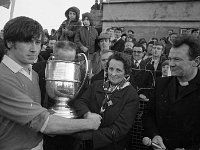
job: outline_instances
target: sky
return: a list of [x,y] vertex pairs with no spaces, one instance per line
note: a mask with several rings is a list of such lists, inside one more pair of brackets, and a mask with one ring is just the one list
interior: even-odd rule
[[[58,29],[61,23],[66,19],[64,15],[65,12],[69,7],[74,6],[78,7],[80,9],[80,13],[90,12],[91,5],[92,6],[95,2],[95,0],[16,0],[15,5],[15,7],[13,17],[22,16],[26,16],[38,21],[43,27],[44,29],[48,29],[49,33],[52,28],[57,29]],[[9,20],[10,16],[10,9],[7,9],[3,7],[0,7],[0,30],[4,28],[5,23]]]

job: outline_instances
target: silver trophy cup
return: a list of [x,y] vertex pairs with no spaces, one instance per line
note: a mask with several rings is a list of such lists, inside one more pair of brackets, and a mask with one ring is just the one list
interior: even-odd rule
[[45,73],[46,85],[46,90],[48,94],[55,102],[54,107],[53,105],[52,109],[55,113],[57,115],[67,118],[76,118],[76,115],[73,109],[68,105],[69,101],[73,100],[76,95],[78,94],[82,87],[86,79],[88,71],[88,62],[86,57],[85,54],[81,53],[80,52],[79,56],[83,55],[84,59],[85,60],[77,62],[73,61],[53,60],[55,59],[48,60],[46,69]]

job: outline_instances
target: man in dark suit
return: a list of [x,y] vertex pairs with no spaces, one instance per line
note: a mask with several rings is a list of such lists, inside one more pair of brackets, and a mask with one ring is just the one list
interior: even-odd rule
[[122,33],[122,29],[121,28],[117,28],[114,30],[115,38],[112,42],[112,44],[111,49],[115,51],[122,52],[123,51],[125,46],[125,42],[121,37]]
[[129,138],[130,138],[127,150],[136,149],[145,149],[148,148],[144,146],[141,139],[143,138],[144,131],[141,118],[144,110],[149,99],[149,96],[152,90],[154,84],[153,75],[151,70],[146,70],[146,65],[147,61],[142,59],[144,55],[144,51],[145,49],[142,44],[137,43],[133,48],[132,59],[132,66],[131,79],[130,81],[133,86],[137,89],[138,94],[140,98],[139,105],[139,110],[138,110],[136,118],[131,131],[130,134],[131,134]]
[[163,55],[164,49],[163,49],[164,47],[162,43],[160,42],[156,42],[153,44],[152,53],[152,57],[146,59],[146,61],[147,63],[145,68],[148,70],[152,70],[154,75],[154,78],[161,77],[162,75],[162,64],[167,58]]
[[186,36],[177,37],[173,44],[169,54],[169,63],[171,70],[172,77],[165,77],[157,79],[153,97],[150,101],[148,109],[145,113],[144,122],[145,132],[148,137],[152,139],[152,141],[164,149],[173,150],[198,150],[200,147],[200,110],[199,112],[200,104],[200,73],[198,68],[200,61],[200,47],[198,42],[192,37],[186,35]]

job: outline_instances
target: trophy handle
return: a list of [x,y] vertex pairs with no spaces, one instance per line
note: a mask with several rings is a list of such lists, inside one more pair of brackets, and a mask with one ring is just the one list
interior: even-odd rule
[[88,71],[88,61],[86,55],[83,53],[79,53],[78,56],[79,56],[83,55],[86,62],[86,72],[82,83],[78,91],[77,92],[78,94],[79,92],[82,88],[84,84],[87,77]]

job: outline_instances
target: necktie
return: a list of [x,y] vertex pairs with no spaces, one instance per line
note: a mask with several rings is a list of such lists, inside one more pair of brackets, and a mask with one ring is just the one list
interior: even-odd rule
[[139,61],[135,60],[135,66],[138,67],[138,62]]

